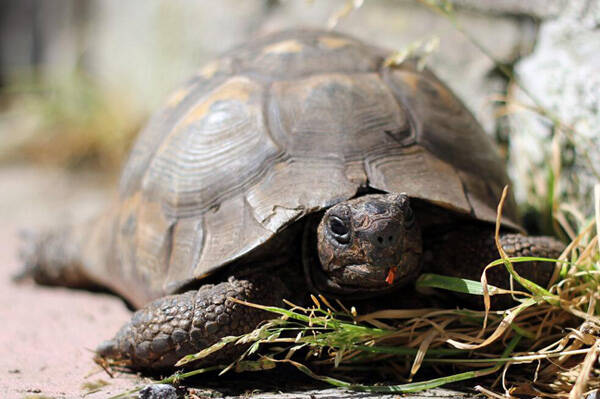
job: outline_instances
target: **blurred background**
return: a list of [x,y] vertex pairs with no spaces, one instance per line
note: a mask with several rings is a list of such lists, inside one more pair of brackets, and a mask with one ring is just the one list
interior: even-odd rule
[[[294,26],[332,27],[397,51],[426,47],[428,65],[457,93],[496,141],[508,163],[518,197],[525,214],[540,210],[546,218],[528,218],[531,230],[548,230],[552,224],[549,218],[556,197],[567,198],[585,213],[591,210],[590,189],[598,177],[598,138],[600,75],[599,35],[600,13],[597,0],[379,0],[355,1],[257,0],[249,1],[167,0],[1,0],[0,11],[0,170],[11,170],[1,182],[3,195],[26,182],[18,179],[20,169],[34,177],[38,173],[91,172],[113,181],[136,133],[151,113],[177,86],[213,57],[254,35]],[[502,71],[517,74],[524,89],[534,97],[533,101]],[[560,123],[570,128],[559,134],[555,126]],[[32,180],[30,186],[39,187],[39,182]]]

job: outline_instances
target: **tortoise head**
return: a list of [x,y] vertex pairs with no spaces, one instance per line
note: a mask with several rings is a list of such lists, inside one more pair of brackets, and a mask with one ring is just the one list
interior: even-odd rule
[[341,202],[328,210],[321,219],[317,230],[318,254],[322,270],[329,281],[328,285],[337,287],[337,291],[356,292],[377,292],[404,284],[419,272],[422,249],[421,233],[410,205],[409,197],[404,194],[372,194]]

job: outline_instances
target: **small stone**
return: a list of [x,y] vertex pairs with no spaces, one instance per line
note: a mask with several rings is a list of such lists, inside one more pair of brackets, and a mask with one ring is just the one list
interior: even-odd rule
[[589,393],[585,396],[585,399],[600,399],[600,392],[599,390],[595,390]]
[[178,397],[176,389],[172,386],[167,384],[152,384],[147,386],[140,390],[139,395],[139,399],[177,399]]

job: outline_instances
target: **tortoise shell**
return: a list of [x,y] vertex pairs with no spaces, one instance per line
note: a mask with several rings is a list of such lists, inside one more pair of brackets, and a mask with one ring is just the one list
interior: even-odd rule
[[[383,64],[388,51],[342,34],[315,30],[292,30],[261,37],[231,51],[202,69],[168,99],[140,134],[122,173],[119,199],[110,216],[99,223],[87,245],[87,252],[106,251],[89,257],[109,265],[90,265],[99,278],[135,304],[176,291],[188,281],[199,279],[248,253],[301,217],[355,196],[361,187],[390,192],[403,192],[459,214],[469,215],[482,221],[494,222],[500,193],[509,180],[494,145],[468,110],[428,69],[420,70],[412,60],[390,68]],[[504,225],[516,228],[516,207],[511,197],[504,208]]]

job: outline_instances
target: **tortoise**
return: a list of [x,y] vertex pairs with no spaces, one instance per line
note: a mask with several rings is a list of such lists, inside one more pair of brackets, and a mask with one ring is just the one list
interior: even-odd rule
[[[139,309],[114,338],[99,345],[98,355],[118,359],[134,369],[170,368],[181,357],[207,347],[224,336],[247,333],[270,315],[235,303],[232,298],[276,306],[285,298],[303,299],[311,292],[363,303],[375,303],[377,297],[399,302],[422,270],[478,280],[486,263],[498,257],[493,235],[498,201],[509,180],[495,146],[460,100],[428,69],[410,59],[398,65],[386,65],[388,51],[340,33],[317,30],[287,30],[256,38],[211,62],[173,94],[141,132],[122,171],[118,200],[104,214],[87,223],[38,234],[27,245],[24,252],[25,271],[40,283],[80,287],[103,287],[116,293]],[[552,237],[525,237],[519,223],[514,199],[509,195],[503,210],[501,244],[509,255],[556,257],[564,246]],[[548,284],[555,266],[532,262],[519,264],[519,273],[541,284]],[[498,268],[487,275],[491,284],[507,287],[509,276]],[[234,350],[221,352],[220,357],[232,357]]]

